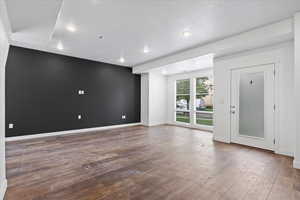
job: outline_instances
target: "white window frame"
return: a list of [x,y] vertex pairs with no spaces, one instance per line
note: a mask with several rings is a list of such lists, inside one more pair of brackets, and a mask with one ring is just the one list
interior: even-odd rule
[[[205,112],[203,111],[196,111],[196,107],[195,103],[196,99],[196,78],[206,77],[210,77],[213,75],[210,73],[205,72],[201,72],[199,73],[193,73],[189,74],[179,75],[173,77],[174,89],[174,94],[173,98],[174,102],[173,123],[176,125],[178,125],[193,128],[205,130],[212,131],[214,126],[203,125],[199,124],[196,123],[196,113],[199,112]],[[190,113],[190,123],[188,123],[180,122],[176,121],[176,115],[177,111],[184,111],[182,110],[177,110],[176,106],[177,88],[177,81],[183,80],[187,80],[188,78],[190,81],[190,103],[189,110],[185,111]],[[214,113],[213,115],[213,121],[214,119]]]
[[[209,77],[204,75],[202,76],[198,76],[192,79],[194,79],[194,89],[193,100],[194,98],[193,110],[195,111],[194,116],[194,122],[193,120],[194,125],[204,129],[212,130],[214,129],[212,129],[214,125],[210,126],[209,125],[197,124],[197,119],[196,114],[199,113],[208,113],[214,115],[214,111],[211,112],[207,111],[197,111],[196,106],[196,102],[195,104],[197,96],[196,85],[197,84],[196,81],[197,78],[208,77],[209,79]],[[214,119],[213,120],[214,122]]]

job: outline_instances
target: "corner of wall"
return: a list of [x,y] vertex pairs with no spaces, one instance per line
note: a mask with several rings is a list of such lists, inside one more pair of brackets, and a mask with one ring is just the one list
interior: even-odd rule
[[[300,113],[300,106],[299,102],[300,98],[300,93],[298,92],[300,88],[300,78],[299,80],[300,74],[300,59],[299,55],[300,49],[300,12],[299,12],[295,14],[294,19],[294,37],[295,35],[294,42],[294,46],[295,50],[294,55],[294,60],[295,64],[294,69],[294,104],[295,116],[298,116]],[[300,122],[299,118],[296,118],[295,125],[295,139],[294,143],[295,147],[295,157],[294,164],[293,162],[294,168],[300,169],[300,137],[299,133],[300,129]]]
[[9,47],[9,46],[6,27],[4,26],[2,18],[3,17],[1,14],[0,19],[0,50],[1,48],[0,55],[0,199],[3,199],[7,186],[6,174],[5,167],[5,68]]
[[3,179],[5,180],[1,180],[0,185],[1,183],[0,188],[0,199],[4,199],[5,194],[7,187],[7,179]]
[[293,163],[293,167],[297,169],[300,169],[300,161],[296,160],[294,160]]
[[155,126],[159,125],[164,124],[167,122],[167,81],[166,77],[159,72],[150,72],[149,75],[149,79],[148,86],[149,84],[148,92],[149,90],[148,103],[148,110],[149,108],[148,117],[148,125],[151,126]]

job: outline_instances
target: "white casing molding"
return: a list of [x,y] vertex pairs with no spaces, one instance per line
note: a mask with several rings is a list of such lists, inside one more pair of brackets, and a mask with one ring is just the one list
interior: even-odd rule
[[1,180],[0,185],[1,183],[0,188],[0,199],[4,199],[5,194],[7,187],[7,179],[3,179],[5,180]]
[[23,140],[39,138],[54,136],[57,136],[69,134],[74,134],[78,133],[91,132],[107,130],[112,129],[123,128],[128,127],[141,125],[141,123],[129,123],[131,124],[127,124],[108,126],[100,127],[81,129],[71,130],[54,132],[31,135],[18,136],[14,137],[9,137],[5,139],[6,142]]

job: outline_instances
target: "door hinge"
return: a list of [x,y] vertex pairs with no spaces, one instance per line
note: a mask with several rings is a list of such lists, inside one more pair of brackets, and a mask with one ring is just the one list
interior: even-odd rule
[[276,144],[276,140],[274,138],[273,140],[273,144],[275,145]]
[[276,75],[276,70],[274,68],[273,73],[275,77]]
[[273,108],[275,112],[276,109],[276,105],[274,103]]

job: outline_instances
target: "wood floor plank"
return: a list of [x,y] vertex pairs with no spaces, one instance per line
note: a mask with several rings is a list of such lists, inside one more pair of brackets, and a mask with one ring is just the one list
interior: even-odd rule
[[174,126],[164,126],[150,127],[137,126],[134,127],[70,135],[58,136],[6,143],[6,150],[8,189],[4,200],[163,200],[271,200],[282,199],[300,200],[300,170],[292,169],[292,158],[276,155],[268,151],[238,145],[213,142],[211,133]]

